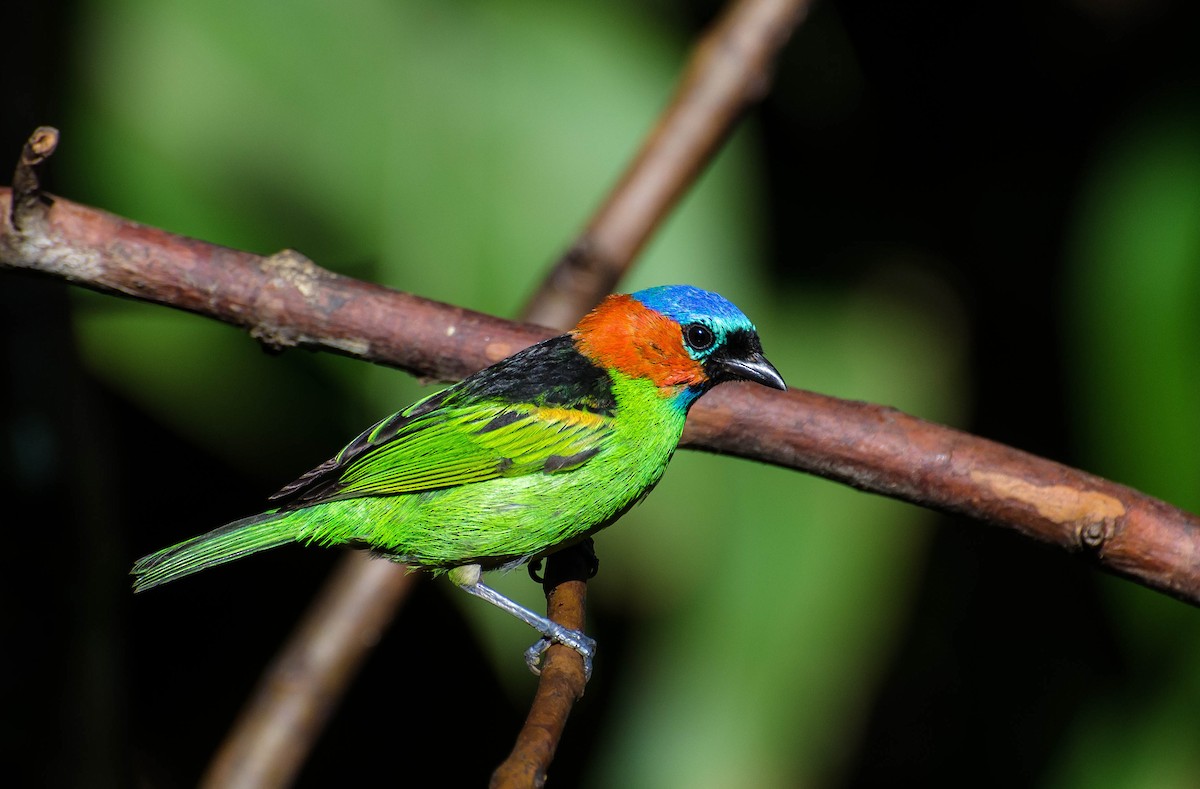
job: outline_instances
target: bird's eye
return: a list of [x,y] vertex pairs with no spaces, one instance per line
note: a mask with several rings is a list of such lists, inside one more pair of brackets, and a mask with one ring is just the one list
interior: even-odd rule
[[715,343],[715,334],[707,327],[698,323],[693,323],[684,327],[683,333],[686,344],[692,349],[698,351],[703,351],[708,349]]

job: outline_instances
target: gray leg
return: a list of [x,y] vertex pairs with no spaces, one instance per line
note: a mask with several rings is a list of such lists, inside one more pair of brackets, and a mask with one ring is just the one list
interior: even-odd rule
[[593,659],[596,649],[596,642],[581,632],[564,627],[523,607],[480,582],[481,568],[477,565],[468,565],[454,569],[449,572],[450,579],[463,590],[492,604],[526,623],[542,634],[543,638],[525,651],[525,661],[534,674],[540,674],[541,655],[554,643],[559,643],[577,650],[584,659],[585,676],[590,679]]

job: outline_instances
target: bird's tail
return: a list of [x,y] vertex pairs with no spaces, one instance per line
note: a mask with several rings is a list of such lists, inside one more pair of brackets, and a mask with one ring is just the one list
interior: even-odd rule
[[248,555],[293,541],[296,537],[295,526],[289,524],[287,515],[279,513],[264,513],[229,523],[210,532],[190,539],[139,559],[132,568],[134,592],[139,592]]

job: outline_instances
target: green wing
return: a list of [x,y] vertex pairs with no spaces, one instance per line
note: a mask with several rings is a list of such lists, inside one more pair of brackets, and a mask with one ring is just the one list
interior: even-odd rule
[[365,432],[337,456],[280,491],[276,498],[291,499],[283,505],[302,506],[338,499],[411,494],[529,473],[555,473],[577,468],[601,451],[613,430],[612,417],[579,409],[497,401],[477,402],[461,406],[426,400]]

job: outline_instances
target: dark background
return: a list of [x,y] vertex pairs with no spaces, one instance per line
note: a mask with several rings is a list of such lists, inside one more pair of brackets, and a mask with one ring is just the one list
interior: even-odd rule
[[[768,234],[772,278],[788,285],[837,288],[863,278],[879,248],[917,247],[937,253],[939,272],[965,306],[968,327],[971,431],[1068,463],[1094,467],[1073,436],[1061,324],[1066,236],[1088,162],[1125,119],[1159,98],[1194,104],[1200,82],[1199,18],[1194,3],[1079,1],[996,5],[947,2],[829,2],[820,4],[783,55],[773,93],[754,112],[769,173]],[[289,549],[228,570],[223,584],[165,589],[137,605],[108,582],[159,537],[163,516],[186,508],[189,522],[218,523],[255,508],[290,472],[272,468],[252,477],[225,466],[89,375],[77,362],[67,285],[9,273],[0,278],[4,384],[0,389],[7,513],[2,565],[4,628],[2,741],[12,785],[185,786],[195,782],[256,676],[238,667],[266,664],[335,559],[329,554]],[[935,531],[915,604],[846,764],[832,785],[970,783],[1000,786],[1042,784],[1070,720],[1099,695],[1126,703],[1172,691],[1155,684],[1161,655],[1129,645],[1105,602],[1102,579],[1082,561],[993,529],[942,517]],[[423,583],[374,654],[302,773],[301,785],[369,782],[390,771],[423,785],[455,771],[474,784],[505,756],[525,709],[503,693],[489,665],[465,646],[432,663],[400,633],[439,634],[471,644],[471,631],[440,593]],[[0,119],[0,152],[11,161],[34,126],[61,122],[77,8],[69,2],[23,3],[10,25],[0,73],[6,109]],[[551,776],[557,786],[576,786],[589,772],[589,745],[606,722],[606,679],[600,671],[570,723]],[[719,6],[715,3],[659,2],[663,23],[701,29]],[[495,733],[490,753],[453,747],[463,725]],[[172,692],[181,685],[200,686],[211,704],[179,714]],[[333,447],[346,433],[325,423],[305,438],[305,447]],[[237,615],[247,595],[278,615],[266,620]],[[623,652],[621,622],[606,622],[606,649]],[[217,638],[238,648],[225,659],[194,646]],[[294,363],[319,393],[324,381],[302,357]],[[167,619],[191,621],[187,630],[152,627]],[[150,660],[147,642],[176,661]],[[338,725],[341,720],[376,721],[372,727]],[[271,575],[289,577],[287,585],[259,582]],[[49,189],[61,189],[50,166]]]

